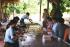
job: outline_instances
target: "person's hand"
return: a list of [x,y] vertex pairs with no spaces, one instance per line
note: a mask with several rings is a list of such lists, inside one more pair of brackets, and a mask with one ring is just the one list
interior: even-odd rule
[[14,35],[13,38],[14,41],[18,39],[18,36]]
[[32,20],[33,19],[29,19],[30,22],[33,23]]
[[29,19],[29,21],[32,21],[32,19]]

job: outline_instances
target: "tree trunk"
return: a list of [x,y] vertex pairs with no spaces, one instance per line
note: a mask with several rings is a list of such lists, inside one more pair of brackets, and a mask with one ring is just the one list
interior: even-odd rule
[[53,7],[52,11],[50,12],[53,13],[52,16],[56,17],[59,21],[62,17],[62,13],[60,8],[60,4],[61,2],[60,1],[62,0],[55,0],[51,2]]

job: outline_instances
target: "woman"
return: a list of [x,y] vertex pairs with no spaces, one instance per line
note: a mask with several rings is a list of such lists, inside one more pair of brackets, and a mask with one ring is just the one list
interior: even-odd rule
[[9,26],[6,31],[4,41],[5,42],[5,46],[3,47],[15,47],[16,43],[15,45],[15,39],[14,35],[15,37],[15,32],[14,27],[15,27],[17,23],[16,24],[15,20],[11,20],[9,24]]
[[48,10],[46,9],[44,9],[43,16],[43,27],[47,27],[46,26],[47,17],[49,16]]

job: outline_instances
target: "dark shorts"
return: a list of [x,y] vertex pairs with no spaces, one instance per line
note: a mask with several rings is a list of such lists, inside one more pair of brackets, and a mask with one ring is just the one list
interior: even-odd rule
[[14,43],[5,42],[5,43],[4,47],[15,47]]

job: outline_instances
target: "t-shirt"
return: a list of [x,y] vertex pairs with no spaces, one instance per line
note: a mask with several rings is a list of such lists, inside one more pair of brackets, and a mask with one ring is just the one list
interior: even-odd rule
[[25,15],[20,19],[29,19],[29,16]]

